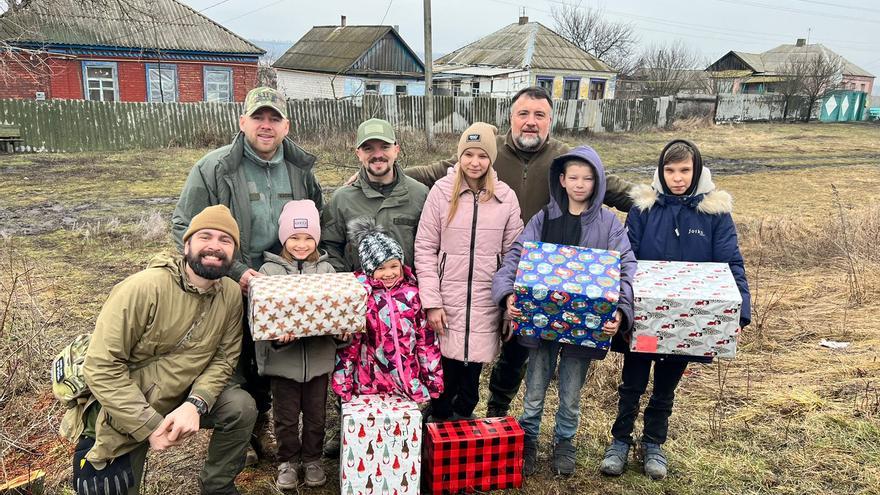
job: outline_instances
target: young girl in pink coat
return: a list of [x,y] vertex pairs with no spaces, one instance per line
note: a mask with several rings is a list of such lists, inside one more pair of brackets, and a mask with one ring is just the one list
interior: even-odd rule
[[502,309],[493,302],[491,295],[492,280],[504,257],[523,228],[516,194],[504,183],[498,180],[492,165],[497,155],[495,127],[478,121],[464,132],[458,144],[459,162],[431,190],[424,206],[415,241],[415,262],[421,298],[427,313],[428,324],[439,335],[445,386],[440,398],[431,401],[431,414],[434,420],[470,418],[479,399],[479,378],[483,363],[492,362],[500,349]]

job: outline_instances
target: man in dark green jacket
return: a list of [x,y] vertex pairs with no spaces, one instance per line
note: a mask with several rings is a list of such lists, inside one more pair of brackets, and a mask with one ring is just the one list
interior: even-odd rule
[[[278,221],[284,204],[291,200],[311,199],[320,211],[323,204],[321,187],[313,172],[316,159],[288,138],[289,124],[286,101],[278,91],[267,87],[258,87],[248,93],[239,122],[240,131],[231,144],[210,152],[197,162],[190,172],[172,217],[172,232],[179,248],[182,249],[182,235],[193,216],[207,206],[221,204],[228,206],[241,229],[241,240],[229,276],[239,284],[242,294],[247,296],[250,278],[262,275],[258,272],[263,262],[263,252],[281,253],[281,246],[278,237]],[[245,324],[241,359],[234,379],[245,383],[244,387],[254,396],[260,415],[255,433],[257,450],[263,450],[270,458],[275,449],[268,413],[272,407],[268,379],[258,376],[255,360],[254,344]]]
[[359,270],[361,266],[357,253],[357,245],[351,242],[347,230],[347,222],[363,216],[370,216],[401,244],[404,252],[404,263],[412,267],[415,235],[422,209],[428,193],[428,188],[415,180],[406,176],[396,161],[400,148],[390,123],[380,119],[370,119],[359,125],[355,153],[362,166],[353,184],[343,186],[335,191],[329,203],[322,213],[321,245],[328,253],[330,262],[338,272]]
[[[569,151],[568,145],[549,136],[552,123],[552,100],[542,88],[528,87],[519,91],[511,100],[510,131],[497,137],[497,160],[492,164],[500,179],[515,191],[520,205],[523,223],[528,223],[532,216],[548,204],[550,196],[548,180],[549,169],[553,159]],[[489,383],[490,395],[486,416],[506,416],[511,402],[518,391],[524,375],[528,351],[513,338],[504,344],[499,359],[493,369]],[[607,174],[606,179],[607,188],[603,203],[626,213],[633,203],[628,194],[632,184],[612,174]],[[430,165],[405,168],[406,175],[430,187],[433,183],[446,175],[448,169],[458,161],[457,157]]]

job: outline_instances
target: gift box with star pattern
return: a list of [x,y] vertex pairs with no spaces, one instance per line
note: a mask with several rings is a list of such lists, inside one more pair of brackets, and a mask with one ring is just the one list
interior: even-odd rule
[[633,285],[634,295],[634,327],[630,345],[632,351],[647,353],[731,358],[735,356],[742,299],[734,278],[727,263],[653,261],[640,260]]
[[255,277],[250,280],[249,291],[249,311],[251,332],[254,340],[275,340],[284,335],[303,337],[323,335],[338,335],[365,331],[365,323],[367,292],[362,283],[351,273],[332,273],[328,274],[307,274]]
[[603,334],[602,326],[614,317],[619,297],[620,283],[620,252],[529,241],[524,243],[521,258],[517,268],[514,290],[516,297],[516,306],[524,315],[512,322],[515,334],[602,349],[610,347],[610,338]]

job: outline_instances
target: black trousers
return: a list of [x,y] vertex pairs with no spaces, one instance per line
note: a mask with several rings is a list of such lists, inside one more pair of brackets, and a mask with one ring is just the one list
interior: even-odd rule
[[502,345],[501,353],[493,368],[490,378],[489,385],[490,397],[486,408],[490,411],[506,415],[513,399],[518,392],[526,372],[529,350],[518,343],[517,338],[513,338]]
[[[274,411],[275,432],[278,443],[278,458],[279,462],[304,463],[314,462],[321,459],[325,433],[327,392],[330,375],[322,375],[303,383],[284,378],[271,377],[271,386],[274,399],[273,405]],[[302,431],[300,440],[300,413],[302,413]]]
[[674,403],[675,391],[689,362],[672,359],[656,360],[633,353],[625,353],[621,384],[618,388],[619,395],[618,414],[611,431],[614,438],[633,445],[632,431],[638,415],[640,398],[646,391],[652,366],[654,370],[652,394],[644,411],[642,442],[662,444],[666,441],[668,429],[668,420],[672,413]]
[[441,361],[444,375],[444,391],[440,397],[431,401],[431,414],[435,419],[444,420],[451,418],[454,414],[461,417],[470,417],[479,401],[479,380],[482,367],[481,363],[470,362],[466,365],[461,361],[442,357]]
[[[272,405],[270,378],[259,375],[255,354],[255,347],[250,330],[247,311],[245,311],[243,327],[243,334],[241,351],[234,379],[246,391],[253,397],[259,414],[265,414],[271,409]],[[244,308],[248,308],[248,303],[245,297],[244,302]]]

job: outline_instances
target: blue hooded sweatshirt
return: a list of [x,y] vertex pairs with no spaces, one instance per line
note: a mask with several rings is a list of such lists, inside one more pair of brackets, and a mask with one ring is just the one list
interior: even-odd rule
[[[522,244],[527,241],[541,241],[545,218],[554,221],[563,215],[562,205],[568,205],[567,194],[559,180],[565,161],[576,159],[588,163],[594,170],[594,189],[589,201],[589,206],[581,215],[581,236],[578,245],[582,247],[620,251],[621,255],[621,283],[618,307],[624,315],[618,333],[630,330],[633,319],[633,300],[632,281],[638,268],[624,227],[612,212],[602,207],[602,202],[594,199],[605,197],[606,183],[604,166],[595,150],[587,146],[579,146],[553,160],[549,170],[550,201],[546,207],[533,216],[520,236],[505,256],[503,264],[494,277],[492,295],[496,303],[505,308],[507,296],[513,293],[513,287],[522,250]],[[595,359],[604,359],[608,349],[598,349],[572,344],[564,344],[562,352],[568,356]],[[540,338],[519,336],[518,341],[525,347],[536,348],[539,344]]]

